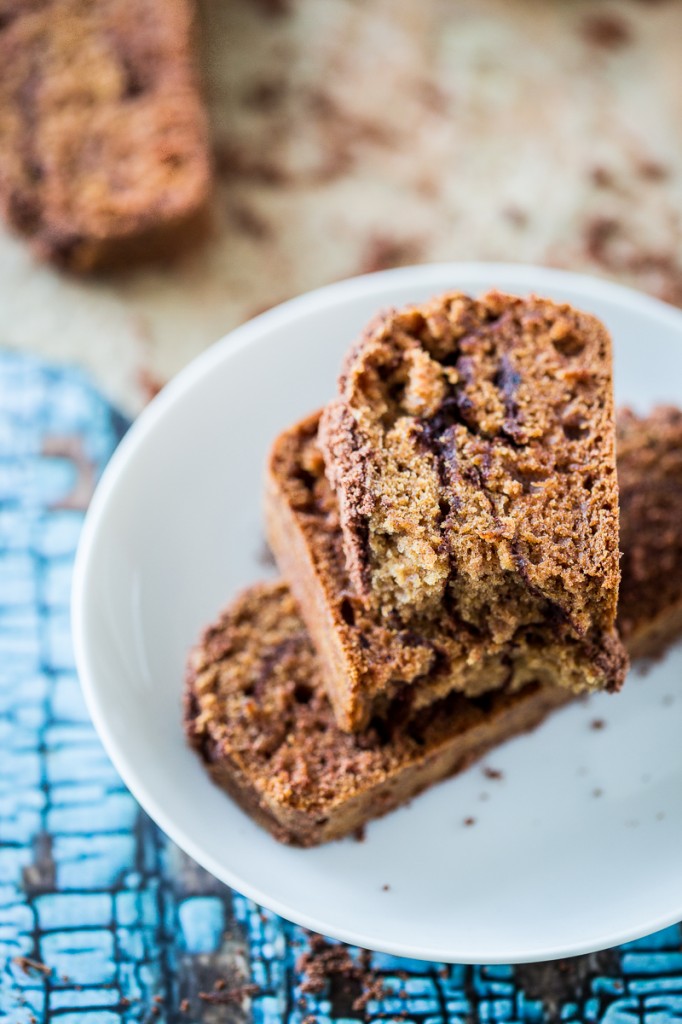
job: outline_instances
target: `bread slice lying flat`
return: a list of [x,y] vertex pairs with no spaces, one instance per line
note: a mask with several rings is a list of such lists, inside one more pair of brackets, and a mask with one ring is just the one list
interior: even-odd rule
[[502,741],[538,725],[549,712],[572,698],[566,689],[532,684],[517,693],[493,693],[472,700],[455,693],[404,720],[397,716],[357,734],[344,733],[337,727],[320,675],[320,666],[289,589],[282,582],[256,585],[243,593],[206,632],[190,658],[185,698],[185,732],[216,783],[226,790],[253,818],[284,843],[311,846],[352,833],[367,822],[401,804],[434,783],[461,770]]

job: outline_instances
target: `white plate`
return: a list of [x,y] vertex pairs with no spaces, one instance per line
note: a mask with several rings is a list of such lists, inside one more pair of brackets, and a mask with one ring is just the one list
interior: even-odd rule
[[[504,779],[489,780],[478,765],[369,827],[365,843],[348,840],[305,852],[281,846],[251,822],[209,779],[182,739],[180,699],[186,653],[201,629],[242,586],[263,577],[261,487],[267,449],[279,430],[331,398],[343,352],[365,322],[381,307],[422,299],[452,287],[476,293],[491,286],[522,294],[531,291],[572,302],[602,317],[615,336],[617,400],[644,410],[659,400],[682,402],[682,314],[640,294],[593,279],[540,268],[487,264],[452,264],[395,270],[348,281],[296,299],[250,322],[207,351],[169,385],[135,423],[110,462],[87,517],[76,564],[73,604],[74,637],[79,671],[93,720],[115,765],[141,804],[175,842],[218,878],[288,918],[348,942],[412,957],[478,963],[531,961],[587,952],[647,933],[682,918],[682,731],[681,652],[673,653],[644,679],[632,676],[619,697],[601,696],[558,713],[537,732],[508,743],[488,759]],[[589,727],[595,718],[605,719],[604,730]]]

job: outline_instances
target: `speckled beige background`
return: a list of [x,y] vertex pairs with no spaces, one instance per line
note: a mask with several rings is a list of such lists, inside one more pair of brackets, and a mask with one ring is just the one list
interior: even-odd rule
[[262,309],[305,290],[361,272],[399,264],[449,259],[496,259],[553,264],[612,277],[682,304],[682,3],[673,0],[239,0],[203,0],[200,22],[203,66],[214,131],[217,175],[212,237],[202,249],[169,266],[93,281],[78,281],[36,264],[20,241],[0,233],[0,342],[89,366],[104,390],[130,414],[138,410],[159,385],[225,332]]

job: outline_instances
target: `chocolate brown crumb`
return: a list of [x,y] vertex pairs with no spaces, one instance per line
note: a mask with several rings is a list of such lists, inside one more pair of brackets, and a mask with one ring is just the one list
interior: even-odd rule
[[484,766],[483,771],[485,777],[491,780],[502,780],[504,777],[503,772],[490,766]]
[[137,372],[137,384],[146,402],[149,403],[162,390],[164,383],[159,377],[154,374],[146,367],[140,367]]
[[286,81],[280,78],[268,80],[263,80],[254,84],[244,95],[243,99],[245,104],[255,110],[263,112],[271,112],[279,106],[287,88]]
[[476,819],[474,817],[468,816],[470,817],[465,818],[463,822],[464,825],[468,827],[472,826],[476,823]]
[[664,181],[669,177],[670,173],[669,169],[661,163],[655,160],[645,158],[639,161],[637,169],[640,176],[645,180],[657,182]]
[[239,145],[226,143],[216,145],[214,152],[214,164],[219,175],[225,178],[240,179],[247,179],[252,182],[274,187],[286,184],[288,180],[288,176],[283,168],[267,157],[260,154],[252,154]]
[[213,1005],[229,1005],[241,1001],[245,998],[253,996],[260,992],[259,986],[252,984],[247,984],[227,989],[214,990],[209,992],[199,992],[198,995],[203,1002]]
[[16,956],[11,961],[18,966],[24,973],[29,974],[33,971],[39,972],[47,976],[52,973],[52,968],[40,961],[26,956]]
[[431,174],[424,172],[418,175],[414,182],[414,187],[417,194],[427,199],[432,200],[436,199],[440,193],[439,181]]
[[596,731],[600,731],[604,729],[606,724],[603,719],[594,719],[590,724],[590,728]]
[[385,993],[384,987],[374,971],[370,969],[371,952],[361,949],[356,960],[351,957],[348,947],[341,943],[330,943],[320,935],[312,934],[310,938],[310,949],[299,957],[295,969],[303,975],[301,991],[309,993],[320,993],[328,988],[344,990],[346,999],[351,999],[350,1008],[356,1013],[364,1010],[370,1000],[381,998]]
[[360,996],[353,1001],[352,1008],[355,1012],[360,1012],[364,1011],[371,1000],[378,1000],[384,997],[387,993],[385,986],[381,980],[366,974],[363,978],[364,989]]
[[359,273],[370,273],[418,262],[422,253],[422,244],[417,238],[392,238],[382,234],[378,234],[370,238],[361,261]]
[[301,986],[301,992],[317,994],[323,991],[330,979],[336,976],[359,981],[363,973],[363,968],[352,959],[346,946],[341,943],[331,944],[321,936],[314,934],[310,938],[310,950],[302,954],[296,962],[296,971],[303,975]]
[[614,13],[600,12],[589,16],[582,22],[581,33],[584,40],[591,45],[607,50],[618,50],[632,42],[632,31],[630,25],[623,19]]
[[596,216],[587,223],[585,231],[585,245],[586,253],[592,260],[608,267],[610,265],[607,247],[618,234],[622,225],[613,217]]
[[382,891],[386,891],[385,892],[390,890],[390,886],[389,884],[386,884],[382,885]]
[[643,246],[634,232],[627,232],[622,222],[611,216],[596,216],[587,221],[584,231],[584,243],[585,255],[604,269],[613,273],[643,276],[648,290],[663,300],[676,305],[682,305],[682,267],[675,249],[656,249]]
[[231,219],[236,228],[243,234],[248,236],[257,241],[268,239],[272,237],[272,230],[268,221],[252,207],[243,202],[238,204],[233,204],[230,209]]
[[366,837],[366,826],[362,825],[353,833],[353,837],[357,842],[361,843],[365,841]]
[[599,188],[611,188],[615,182],[612,174],[609,170],[602,166],[594,166],[590,172],[590,177],[594,185]]
[[503,208],[501,212],[503,217],[518,229],[526,226],[528,222],[528,215],[526,211],[512,203]]
[[444,89],[436,82],[431,79],[424,78],[416,84],[415,92],[420,98],[425,107],[435,114],[444,115],[448,113],[451,101],[451,97],[448,92]]

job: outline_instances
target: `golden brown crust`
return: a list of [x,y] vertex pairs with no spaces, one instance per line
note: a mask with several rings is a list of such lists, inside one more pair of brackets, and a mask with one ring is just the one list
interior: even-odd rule
[[[615,459],[610,336],[598,320],[571,307],[532,296],[522,300],[492,292],[477,301],[457,292],[378,318],[349,352],[340,383],[340,395],[321,415],[320,441],[330,482],[338,500],[348,568],[355,589],[382,614],[410,621],[414,614],[440,616],[443,602],[448,602],[463,621],[501,641],[514,639],[518,629],[544,621],[551,607],[557,631],[590,638],[596,648],[612,641],[618,594],[618,505]],[[621,680],[596,673],[590,684],[614,689]]]
[[378,616],[371,603],[356,593],[347,574],[339,526],[338,506],[324,473],[324,466],[316,440],[318,418],[314,415],[284,433],[276,440],[269,459],[266,493],[266,521],[270,545],[281,570],[297,598],[303,618],[323,664],[325,680],[339,726],[351,731],[364,729],[373,715],[382,714],[396,698],[413,708],[423,707],[455,689],[472,697],[503,686],[516,690],[530,681],[561,682],[576,690],[598,678],[622,678],[627,660],[614,630],[596,646],[589,637],[583,639],[557,632],[556,619],[549,613],[543,623],[531,623],[522,635],[499,641],[463,620],[445,603],[437,620],[428,615],[413,618],[408,627],[397,617]]
[[11,225],[30,238],[36,253],[76,272],[118,266],[182,251],[205,231],[211,179],[207,118],[198,89],[191,47],[193,7],[188,0],[139,0],[102,0],[96,4],[77,0],[50,0],[39,5],[10,4],[0,34],[0,206]]

